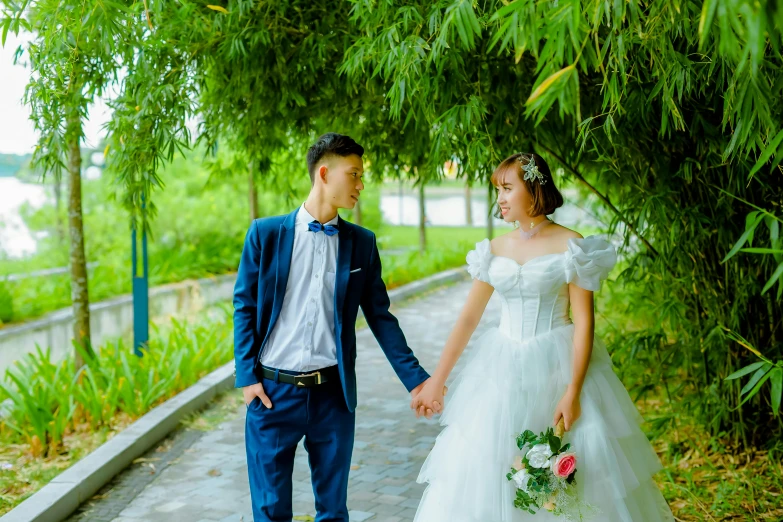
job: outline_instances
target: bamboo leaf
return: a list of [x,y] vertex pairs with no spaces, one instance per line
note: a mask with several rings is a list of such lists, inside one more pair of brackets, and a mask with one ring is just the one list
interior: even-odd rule
[[765,364],[767,364],[764,361],[758,362],[748,365],[741,369],[734,372],[728,376],[723,379],[725,380],[730,380],[738,378],[743,376],[756,370]]
[[776,417],[779,414],[781,401],[781,395],[783,395],[783,369],[777,367],[772,373],[770,380],[771,382],[771,387],[770,396],[773,413]]
[[756,226],[762,221],[763,217],[757,212],[753,212],[748,215],[755,215],[751,221],[750,226],[746,226],[746,230],[721,262],[724,263],[736,254],[742,247],[755,230]]
[[764,150],[756,163],[749,173],[748,179],[750,180],[772,156],[772,155],[776,153],[781,141],[783,141],[783,128],[770,142]]
[[744,395],[754,387],[763,377],[769,373],[773,366],[767,363],[765,363],[762,367],[757,370],[751,378],[740,391],[740,395]]
[[783,250],[779,249],[763,248],[743,248],[739,250],[742,252],[760,254],[783,254]]
[[6,18],[2,20],[3,29],[2,36],[2,46],[5,46],[7,38],[7,35],[11,25],[11,18]]
[[705,0],[703,6],[698,29],[699,37],[699,48],[702,48],[710,29],[717,6],[717,0]]
[[767,372],[755,385],[752,390],[750,390],[746,396],[738,406],[741,406],[750,399],[757,394],[759,390],[764,383],[770,378],[771,372]]
[[762,290],[762,294],[766,293],[767,290],[772,287],[777,280],[783,275],[783,263],[780,263],[773,274],[767,282]]
[[556,82],[565,75],[569,74],[575,69],[574,65],[569,65],[546,78],[532,93],[526,102],[526,104],[530,104],[537,100],[542,95]]

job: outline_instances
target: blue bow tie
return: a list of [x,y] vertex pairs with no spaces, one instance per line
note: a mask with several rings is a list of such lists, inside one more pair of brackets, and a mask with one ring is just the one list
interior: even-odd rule
[[308,224],[309,232],[324,232],[328,236],[332,236],[338,233],[339,231],[338,227],[333,225],[323,225],[317,221],[313,221]]

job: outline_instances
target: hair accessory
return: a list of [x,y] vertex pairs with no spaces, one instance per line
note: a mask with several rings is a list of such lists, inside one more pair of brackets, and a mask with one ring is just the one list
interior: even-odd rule
[[[543,173],[540,172],[537,166],[533,155],[529,153],[528,163],[522,166],[522,170],[524,170],[525,174],[523,179],[526,181],[531,180],[536,180],[542,185],[546,183]],[[519,160],[521,160],[523,155],[520,154]]]

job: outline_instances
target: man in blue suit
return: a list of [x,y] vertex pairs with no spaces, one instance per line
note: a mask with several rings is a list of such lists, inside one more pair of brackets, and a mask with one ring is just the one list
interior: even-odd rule
[[253,513],[255,522],[292,521],[292,475],[296,446],[303,437],[309,458],[318,522],[348,522],[347,487],[354,436],[356,397],[355,361],[356,357],[355,322],[360,305],[368,324],[400,380],[414,398],[429,377],[408,346],[396,319],[389,311],[390,302],[381,275],[381,263],[374,233],[343,220],[337,214],[339,208],[354,209],[363,188],[363,148],[348,136],[328,132],[307,150],[307,164],[313,187],[305,203],[291,214],[254,220],[246,236],[234,292],[234,316],[236,387],[242,388],[247,409],[246,446]]

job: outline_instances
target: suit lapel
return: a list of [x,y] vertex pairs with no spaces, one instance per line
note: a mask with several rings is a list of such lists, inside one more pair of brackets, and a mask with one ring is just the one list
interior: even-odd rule
[[342,323],[342,314],[348,282],[350,275],[350,263],[352,256],[352,228],[341,218],[339,218],[338,251],[336,271],[335,292],[335,314],[336,326],[340,327]]
[[271,320],[270,320],[268,332],[271,332],[280,313],[285,295],[290,269],[295,233],[295,221],[299,208],[286,217],[282,225],[280,224],[277,248],[277,260],[275,284],[275,290]]

